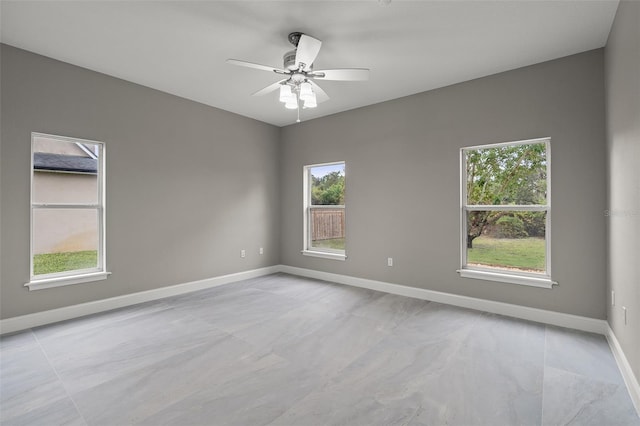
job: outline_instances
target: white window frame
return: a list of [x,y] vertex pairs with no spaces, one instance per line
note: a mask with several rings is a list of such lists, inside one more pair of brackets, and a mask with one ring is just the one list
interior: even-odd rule
[[[30,280],[25,285],[30,291],[94,281],[105,280],[110,273],[106,271],[105,211],[106,197],[105,158],[105,146],[104,142],[33,132],[31,136],[30,213]],[[33,259],[34,255],[34,210],[45,209],[95,209],[98,216],[98,242],[97,267],[93,268],[38,275],[34,275]],[[69,203],[60,204],[54,203],[34,203],[34,152],[35,138],[43,137],[78,144],[92,144],[98,148],[97,159],[97,204]]]
[[[458,272],[461,277],[539,287],[549,289],[559,284],[551,279],[551,258],[550,254],[551,230],[551,168],[550,137],[466,147],[460,149],[460,174],[461,178],[460,185],[460,255],[461,263]],[[537,143],[545,143],[546,163],[546,180],[547,188],[545,205],[467,205],[466,151],[476,150]],[[546,271],[540,274],[536,273],[521,272],[504,269],[492,268],[485,268],[467,265],[467,214],[471,211],[546,211],[545,236],[545,263]]]
[[346,228],[346,209],[345,205],[311,205],[311,169],[318,167],[336,165],[343,165],[345,169],[345,177],[346,175],[346,161],[335,161],[337,162],[322,163],[303,166],[303,249],[301,253],[306,256],[309,256],[342,261],[346,260],[346,249],[342,250],[336,249],[311,247],[312,240],[311,235],[312,231],[310,225],[311,209],[318,209],[327,208],[333,209],[340,208],[345,211],[345,230]]

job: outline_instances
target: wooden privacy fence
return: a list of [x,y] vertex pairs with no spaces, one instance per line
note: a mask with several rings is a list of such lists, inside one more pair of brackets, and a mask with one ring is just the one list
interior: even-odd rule
[[344,209],[330,209],[326,208],[314,209],[312,207],[311,212],[312,234],[312,240],[323,240],[339,238],[344,238],[345,234],[345,213]]

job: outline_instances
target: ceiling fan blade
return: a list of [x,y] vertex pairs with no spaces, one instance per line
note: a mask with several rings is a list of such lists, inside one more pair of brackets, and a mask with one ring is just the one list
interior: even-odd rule
[[280,74],[286,74],[287,72],[283,70],[268,66],[254,63],[240,60],[232,59],[227,59],[226,62],[230,64],[240,66],[257,69],[266,71],[273,72]]
[[252,94],[252,96],[261,96],[267,94],[276,90],[280,87],[282,83],[286,81],[288,79],[283,79],[268,86]]
[[316,101],[318,104],[326,101],[329,100],[329,96],[326,93],[319,85],[314,82],[310,80],[309,81],[309,82],[312,86],[314,92],[316,96]]
[[304,70],[307,71],[311,69],[311,66],[315,60],[323,43],[319,40],[304,34],[302,34],[299,40],[297,47],[296,53],[296,57],[295,62],[298,67],[302,62],[304,65]]
[[347,69],[338,69],[316,70],[309,74],[307,76],[315,79],[349,81],[363,81],[369,79],[369,69],[361,68],[349,68]]

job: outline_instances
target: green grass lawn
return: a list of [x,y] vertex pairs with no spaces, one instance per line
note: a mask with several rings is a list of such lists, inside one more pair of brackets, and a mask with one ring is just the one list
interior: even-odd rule
[[318,248],[328,248],[332,249],[345,250],[345,238],[336,238],[334,239],[320,240],[316,240],[312,242],[312,246]]
[[467,250],[467,263],[495,267],[503,267],[512,268],[529,271],[541,272],[545,272],[545,253],[546,247],[545,240],[541,238],[503,239],[499,239],[482,236],[473,240],[473,248]]
[[34,262],[34,275],[38,275],[69,271],[82,269],[95,268],[97,265],[97,251],[84,251],[41,254],[34,255],[33,264]]

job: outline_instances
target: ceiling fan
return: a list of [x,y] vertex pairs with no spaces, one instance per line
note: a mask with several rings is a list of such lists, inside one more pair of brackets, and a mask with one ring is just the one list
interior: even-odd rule
[[298,32],[293,32],[288,35],[289,42],[296,48],[283,55],[283,69],[268,66],[235,59],[227,59],[226,63],[272,72],[286,77],[252,94],[254,96],[260,96],[270,93],[279,89],[280,93],[279,100],[284,103],[287,109],[298,109],[298,123],[301,103],[303,108],[315,108],[317,104],[325,101],[330,98],[326,93],[314,80],[361,81],[369,79],[369,69],[361,68],[353,68],[314,70],[313,65],[322,45],[321,41],[308,35]]

